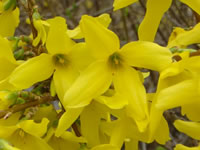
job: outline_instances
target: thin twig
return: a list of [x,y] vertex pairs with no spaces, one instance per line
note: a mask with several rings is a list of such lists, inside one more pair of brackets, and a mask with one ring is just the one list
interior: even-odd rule
[[24,104],[22,104],[14,105],[13,107],[3,111],[0,111],[0,118],[5,118],[6,116],[6,118],[12,114],[26,109],[31,107],[39,105],[47,102],[55,100],[53,99],[55,98],[49,95],[50,94],[45,94],[45,95],[40,97],[39,99],[28,102]]

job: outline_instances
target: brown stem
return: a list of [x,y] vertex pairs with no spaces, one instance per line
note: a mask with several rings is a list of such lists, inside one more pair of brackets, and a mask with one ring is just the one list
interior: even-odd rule
[[54,99],[54,98],[48,94],[45,95],[40,97],[39,99],[28,102],[24,104],[22,104],[14,105],[13,107],[6,110],[0,111],[0,118],[4,118],[11,115],[12,114],[26,109],[27,108],[39,105],[47,102],[55,100]]
[[81,135],[81,133],[80,133],[76,123],[75,121],[72,125],[72,127],[77,137],[80,137]]

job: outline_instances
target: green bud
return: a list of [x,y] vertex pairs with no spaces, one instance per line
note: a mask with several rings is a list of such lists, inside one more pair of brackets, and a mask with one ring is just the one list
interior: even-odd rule
[[24,104],[26,101],[22,98],[18,97],[16,101],[16,104]]
[[167,149],[161,146],[159,146],[155,149],[158,150],[165,150]]
[[19,50],[14,52],[14,56],[16,60],[23,60],[24,58],[24,49],[23,48]]
[[6,11],[15,7],[16,7],[16,0],[8,0],[4,2],[4,6],[3,7],[5,11]]
[[40,20],[41,18],[40,14],[36,11],[33,13],[33,19]]
[[26,91],[22,91],[21,93],[21,97],[24,98],[28,98],[29,97],[29,93]]
[[7,100],[13,101],[13,103],[17,100],[18,96],[18,93],[16,92],[13,92],[9,93],[6,97]]

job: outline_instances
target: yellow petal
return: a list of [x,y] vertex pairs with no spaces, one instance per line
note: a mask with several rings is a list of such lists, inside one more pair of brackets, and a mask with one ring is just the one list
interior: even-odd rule
[[3,57],[13,63],[16,63],[16,61],[14,57],[13,53],[8,40],[2,37],[1,36],[0,34],[0,46],[1,44],[0,51],[0,56]]
[[118,93],[115,93],[114,95],[110,97],[106,96],[101,96],[96,98],[95,100],[98,101],[98,102],[103,104],[107,106],[112,109],[122,109],[124,106],[128,105],[128,100],[123,97],[123,96]]
[[37,31],[37,36],[33,41],[33,46],[37,46],[39,43],[41,41],[43,45],[45,44],[47,35],[43,22],[45,22],[46,25],[47,23],[47,22],[40,20],[34,20],[34,25]]
[[34,149],[41,150],[53,150],[44,140],[38,137],[30,135],[26,133],[24,133],[24,136],[20,136],[19,132],[17,132],[8,139],[9,142],[14,145],[21,150],[36,150]]
[[5,12],[1,14],[0,15],[0,35],[4,37],[13,36],[16,28],[18,26],[19,22],[19,8],[17,8],[13,11],[11,11]]
[[64,54],[68,53],[71,49],[71,48],[74,44],[74,43],[69,37],[67,34],[67,27],[66,20],[64,18],[60,17],[55,17],[55,18],[48,20],[50,27],[46,43],[46,45],[48,52],[52,54],[56,54],[61,53],[59,54]]
[[73,66],[77,68],[79,71],[83,71],[84,70],[95,60],[94,57],[91,56],[90,52],[85,43],[77,43],[79,44],[75,44],[72,48],[72,49],[68,55],[68,57],[70,60]]
[[139,0],[114,0],[113,7],[114,7],[114,11],[127,6],[138,1]]
[[0,126],[1,130],[0,131],[0,137],[4,139],[6,139],[12,135],[18,128],[15,126]]
[[64,131],[68,129],[75,121],[79,116],[83,109],[84,108],[69,108],[69,110],[68,108],[64,114],[63,114],[59,120],[58,126],[55,133],[55,136],[59,137],[60,136],[64,133]]
[[47,126],[49,122],[50,121],[46,118],[43,118],[41,122],[42,123],[36,123],[32,120],[26,120],[19,123],[18,126],[25,131],[25,132],[30,134],[34,136],[41,137],[45,134],[47,130]]
[[178,35],[177,36],[175,39],[169,42],[167,47],[171,48],[175,46],[181,47],[185,47],[192,44],[199,43],[200,43],[200,37],[198,36],[200,33],[200,23],[198,23],[194,28],[188,31],[186,31]]
[[174,150],[200,150],[200,147],[187,147],[181,144],[177,144]]
[[0,81],[0,90],[6,90],[15,91],[20,89],[16,87],[8,81],[11,79],[9,78],[10,76],[6,78],[5,79]]
[[198,89],[198,82],[195,80],[187,80],[182,82],[181,82],[169,87],[162,90],[160,92],[158,95],[158,100],[156,106],[156,107],[160,109],[165,110],[176,107],[192,103],[199,100],[198,96],[199,98]]
[[138,150],[138,144],[139,144],[137,140],[130,139],[130,141],[125,142],[125,150]]
[[[67,32],[70,38],[76,39],[80,39],[84,37],[83,33],[81,31],[80,26],[77,26],[76,28],[72,30],[68,30]],[[110,15],[105,13],[97,17],[94,18],[97,20],[97,21],[107,28],[109,25],[111,21]]]
[[61,139],[62,138],[69,141],[81,143],[87,143],[87,140],[83,137],[78,137],[73,134],[72,133],[72,132],[67,131],[65,132],[61,135]]
[[182,106],[181,109],[182,107],[181,111],[183,116],[186,115],[187,117],[188,118],[193,121],[200,121],[200,114],[199,116],[200,112],[200,104],[198,100],[197,102],[185,105]]
[[110,136],[111,136],[110,139],[110,144],[113,145],[117,146],[120,150],[122,146],[127,135],[127,125],[125,121],[124,120],[120,120],[114,127]]
[[107,64],[103,61],[99,61],[92,63],[85,71],[80,74],[80,75],[71,87],[66,93],[64,99],[63,104],[66,109],[69,107],[73,107],[75,108],[79,107],[83,107],[89,104],[92,100],[92,99],[97,97],[104,93],[109,87],[111,83],[112,79],[112,75],[110,71],[109,69],[108,71]]
[[125,62],[127,62],[129,65],[139,67],[160,71],[167,67],[168,66],[172,63],[172,55],[168,48],[162,47],[154,43],[141,41],[137,41],[139,42],[132,42],[128,44],[127,44],[121,49],[121,53]]
[[120,45],[118,37],[113,32],[109,30],[101,24],[94,18],[89,16],[84,15],[81,20],[80,25],[82,31],[84,35],[86,43],[88,47],[91,51],[92,55],[97,58],[103,58],[107,57],[111,54],[119,49]]
[[[163,116],[162,116],[159,124],[158,125],[158,126],[155,133],[155,140],[160,144],[165,145],[167,141],[171,140],[170,139],[169,133],[169,129],[167,121],[165,120]],[[156,119],[155,117],[154,119]]]
[[199,14],[200,14],[200,1],[198,0],[180,0],[181,2],[187,5]]
[[54,67],[51,56],[47,54],[41,54],[41,55],[30,59],[15,69],[12,73],[10,77],[10,83],[11,83],[17,87],[23,89],[27,88],[31,86],[35,83],[48,79],[52,74],[54,70]]
[[63,99],[65,93],[70,87],[78,76],[79,74],[77,70],[70,65],[65,68],[60,68],[56,69],[56,70],[53,77],[55,88],[58,96],[62,103]]
[[194,122],[184,121],[180,120],[176,120],[174,124],[177,129],[182,132],[195,139],[200,140],[200,123]]
[[80,116],[81,126],[81,131],[82,135],[86,138],[88,143],[87,143],[89,147],[92,147],[100,144],[99,133],[99,128],[101,117],[95,110],[96,109],[92,106],[94,105],[90,105],[86,107],[85,108],[81,114]]
[[140,25],[138,31],[139,40],[144,41],[154,41],[155,36],[157,32],[157,30],[163,15],[168,9],[171,6],[172,0],[161,0],[163,1],[157,0],[148,0],[147,3],[147,11],[145,15],[144,19]]
[[121,149],[117,147],[109,144],[101,144],[103,145],[99,145],[97,146],[92,148],[91,150],[119,150]]
[[0,77],[0,81],[8,77],[17,66],[15,63],[13,63],[5,58],[6,57],[0,57],[0,71],[1,69]]
[[136,122],[140,131],[144,131],[147,125],[148,119],[148,107],[147,102],[145,89],[142,83],[141,82],[138,72],[134,69],[130,67],[126,66],[122,69],[118,70],[114,76],[113,80],[115,89],[117,93],[122,94],[120,95],[124,96],[124,99],[128,99],[129,104],[127,106],[127,110],[128,116],[132,117]]

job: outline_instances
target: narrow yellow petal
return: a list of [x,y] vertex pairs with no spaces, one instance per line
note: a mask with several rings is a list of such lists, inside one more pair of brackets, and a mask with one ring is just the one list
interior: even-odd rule
[[68,55],[68,57],[70,60],[73,66],[77,68],[80,71],[82,71],[86,69],[91,63],[95,61],[95,58],[91,56],[90,52],[87,46],[86,47],[86,43],[77,43],[79,44],[75,44],[72,48]]
[[200,123],[194,122],[184,121],[180,120],[176,120],[174,124],[177,129],[182,132],[195,139],[200,140]]
[[99,133],[99,128],[101,117],[99,113],[95,111],[95,107],[94,109],[93,105],[89,105],[88,107],[87,105],[83,111],[80,116],[81,126],[81,131],[82,135],[86,138],[88,143],[87,143],[89,147],[91,147],[96,146],[100,144]]
[[127,110],[128,116],[132,117],[136,122],[140,131],[144,131],[147,125],[148,119],[148,107],[147,102],[145,89],[140,79],[138,72],[134,69],[130,67],[126,66],[122,69],[119,69],[115,74],[113,79],[114,85],[116,92],[124,96],[124,99],[128,99],[129,104],[127,106]]
[[172,63],[172,55],[169,49],[158,45],[154,43],[150,42],[139,41],[135,42],[132,42],[127,44],[123,47],[122,48],[120,53],[121,53],[125,62],[132,66],[140,67],[154,70],[158,71],[162,71],[164,69]]
[[66,93],[64,99],[63,104],[66,109],[68,109],[68,107],[73,107],[75,108],[79,107],[83,107],[89,104],[92,100],[92,99],[97,97],[104,93],[109,87],[111,83],[112,79],[112,73],[108,70],[106,62],[102,61],[98,61],[93,63],[84,71],[83,71],[71,87]]
[[[165,145],[168,140],[169,142],[170,138],[169,133],[169,129],[168,124],[164,117],[162,116],[159,124],[158,125],[157,129],[155,133],[155,140],[160,144],[161,144]],[[156,119],[158,118],[153,118]]]
[[127,6],[138,1],[139,0],[114,0],[113,7],[114,7],[114,11],[118,10],[119,9]]
[[194,28],[188,31],[186,31],[182,33],[177,35],[173,40],[169,42],[167,47],[171,48],[176,46],[179,47],[185,47],[192,44],[200,43],[200,36],[199,38],[200,30],[200,23],[198,23]]
[[74,44],[74,43],[69,37],[67,34],[67,27],[66,20],[64,18],[60,17],[55,17],[55,18],[48,20],[50,27],[46,43],[46,45],[48,52],[52,54],[56,54],[61,53],[59,54],[64,54],[68,53],[71,49],[71,48]]
[[15,30],[19,23],[19,12],[20,14],[19,8],[17,8],[13,11],[11,11],[5,12],[1,14],[0,15],[0,35],[4,37],[13,36],[15,32]]
[[[81,31],[80,26],[77,26],[76,28],[72,30],[68,30],[67,32],[70,38],[77,39],[85,38],[84,37],[84,36],[82,32]],[[97,20],[97,21],[107,28],[109,25],[111,21],[110,15],[106,13],[103,14],[99,16],[94,18]]]
[[73,134],[72,133],[72,132],[67,131],[65,132],[61,135],[61,139],[62,138],[69,141],[81,143],[87,143],[87,140],[83,137],[78,137]]
[[111,31],[105,27],[94,18],[89,16],[84,15],[81,20],[80,25],[82,31],[84,35],[86,43],[89,49],[91,49],[91,52],[94,57],[99,58],[103,58],[107,57],[111,54],[119,49],[120,45],[119,40],[116,34]]
[[60,136],[64,133],[64,131],[68,129],[74,122],[79,116],[81,113],[83,109],[84,108],[68,108],[64,114],[63,114],[59,120],[58,126],[55,133],[55,136],[59,137]]
[[36,123],[32,120],[27,120],[23,121],[18,124],[19,128],[23,129],[25,132],[30,134],[34,136],[41,137],[45,134],[47,130],[47,126],[49,122],[50,121],[46,118],[43,118],[41,122],[42,123]]
[[130,141],[125,142],[125,150],[138,150],[138,148],[139,144],[138,146],[139,142],[136,140],[130,139]]
[[154,41],[155,36],[157,32],[157,30],[163,15],[168,9],[171,6],[172,0],[161,0],[163,1],[157,0],[148,0],[147,3],[147,11],[145,15],[144,19],[140,25],[138,30],[139,40],[144,41]]
[[156,107],[160,109],[165,110],[176,107],[192,103],[196,101],[198,101],[199,97],[198,90],[198,82],[195,80],[187,80],[182,82],[181,82],[169,87],[162,90],[160,92],[158,95],[158,100],[156,106]]
[[97,146],[92,148],[91,150],[119,150],[121,149],[117,147],[109,144],[101,144],[103,145],[99,145]]
[[121,109],[127,105],[128,105],[128,100],[123,97],[123,96],[118,93],[115,93],[114,95],[110,97],[106,96],[102,96],[95,98],[95,100],[101,103],[106,105],[107,106],[112,109]]
[[200,14],[200,1],[198,0],[180,0],[181,2],[186,4],[187,5],[199,14]]
[[0,57],[0,71],[1,69],[0,77],[0,81],[8,77],[17,66],[15,63],[13,63],[5,58],[6,57]]
[[198,100],[197,102],[185,105],[184,105],[181,107],[181,111],[183,116],[186,115],[187,117],[188,118],[193,121],[200,121],[200,114],[199,116],[200,112],[200,104]]
[[200,147],[187,147],[181,144],[177,144],[174,150],[200,150]]
[[12,73],[10,77],[10,83],[11,83],[17,87],[23,89],[27,88],[31,86],[35,83],[48,79],[52,74],[54,70],[54,66],[52,60],[51,55],[45,54],[41,54],[41,55],[30,59],[21,65],[16,68]]
[[3,57],[13,63],[16,63],[16,61],[14,57],[13,52],[10,45],[8,40],[2,37],[1,38],[1,33],[0,35],[0,46],[1,44],[0,51],[0,56]]
[[63,99],[65,93],[70,87],[78,76],[79,75],[78,71],[71,66],[67,66],[66,68],[60,68],[56,69],[56,70],[53,77],[55,88],[58,96],[62,103]]

